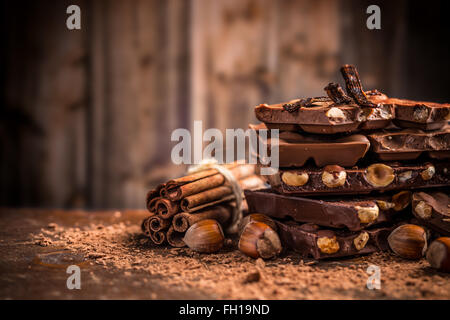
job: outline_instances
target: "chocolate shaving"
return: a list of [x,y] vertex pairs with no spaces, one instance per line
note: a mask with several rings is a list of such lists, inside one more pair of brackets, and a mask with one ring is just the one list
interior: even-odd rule
[[313,97],[315,98],[311,98],[301,99],[291,103],[287,103],[282,105],[283,108],[290,113],[292,113],[303,107],[307,108],[315,105],[315,103],[320,102],[326,102],[331,100],[327,97]]
[[347,95],[339,84],[335,83],[329,83],[324,89],[331,100],[337,104],[347,104],[353,102],[353,99]]
[[362,86],[357,69],[351,65],[345,65],[341,67],[341,72],[346,83],[347,92],[356,102],[359,106],[375,108],[377,105],[369,101],[367,96],[363,90]]

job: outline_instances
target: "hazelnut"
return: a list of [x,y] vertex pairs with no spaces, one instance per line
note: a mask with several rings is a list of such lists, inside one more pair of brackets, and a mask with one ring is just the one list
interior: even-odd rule
[[440,237],[431,243],[426,255],[426,258],[432,267],[440,271],[446,272],[450,272],[450,237]]
[[301,186],[305,185],[308,181],[309,177],[307,173],[300,173],[300,174],[293,172],[284,172],[282,175],[282,179],[284,183],[290,186]]
[[431,180],[435,173],[435,167],[433,165],[429,164],[427,164],[426,167],[427,168],[420,173],[420,174],[423,180],[428,181],[426,180]]
[[398,173],[398,178],[401,183],[405,183],[407,181],[412,178],[412,171],[407,171],[403,172],[399,174]]
[[194,224],[187,230],[183,239],[184,243],[190,248],[195,251],[208,253],[215,252],[221,249],[224,243],[224,234],[222,229],[220,225],[216,220],[210,219],[206,219],[198,222]]
[[239,224],[238,228],[239,232],[238,231],[239,235],[241,235],[246,226],[251,222],[258,221],[256,222],[261,222],[267,225],[273,229],[275,231],[277,231],[277,226],[275,222],[269,217],[263,214],[255,213],[254,213],[244,217]]
[[402,191],[392,196],[392,201],[394,204],[394,210],[397,211],[401,211],[407,207],[411,202],[412,197],[412,193],[409,191]]
[[317,240],[317,245],[322,253],[331,254],[338,252],[340,248],[338,241],[336,240],[336,236],[335,236],[331,238],[327,237],[319,237]]
[[390,167],[384,164],[378,163],[377,164],[373,164],[368,167],[365,173],[365,178],[372,186],[377,187],[386,187],[394,181],[395,177],[394,170]]
[[332,107],[326,112],[326,116],[332,120],[342,120],[346,118],[345,115],[342,110],[336,107]]
[[264,223],[256,221],[252,221],[247,224],[241,234],[238,246],[239,250],[249,256],[256,259],[259,258],[268,259],[277,256],[282,250],[281,242],[277,233],[270,227]]
[[353,243],[355,247],[358,251],[362,250],[366,245],[369,239],[369,234],[366,232],[361,232],[355,239],[354,237]]
[[345,169],[337,165],[329,165],[324,168],[324,170],[322,174],[322,182],[328,187],[333,188],[343,186],[345,183],[347,175]]
[[415,214],[420,218],[426,220],[431,218],[432,214],[432,207],[424,201],[419,201],[415,206],[413,209]]
[[393,231],[391,233],[388,237],[388,243],[393,252],[399,256],[403,258],[412,259],[420,259],[425,253],[427,249],[427,234],[425,230],[421,227],[416,225],[410,224],[406,224],[400,226]]
[[357,211],[359,219],[361,223],[369,223],[375,221],[378,217],[379,213],[379,209],[377,205],[372,206],[354,206]]
[[376,200],[377,206],[378,204],[379,209],[384,210],[382,211],[388,210],[395,207],[395,205],[394,203],[381,200]]

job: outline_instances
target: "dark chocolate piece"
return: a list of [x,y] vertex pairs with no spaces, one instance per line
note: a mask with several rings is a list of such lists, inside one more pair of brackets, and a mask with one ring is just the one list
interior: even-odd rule
[[398,163],[379,163],[373,164],[365,168],[360,168],[342,169],[338,176],[335,171],[331,175],[326,173],[328,166],[322,169],[316,168],[280,169],[274,175],[266,176],[272,188],[283,194],[302,195],[339,194],[369,193],[373,191],[406,190],[418,188],[422,188],[446,186],[450,185],[450,162],[436,162],[431,163],[402,165]]
[[385,222],[390,221],[409,205],[411,197],[411,192],[406,192],[406,197],[384,195],[376,197],[354,197],[346,199],[321,198],[320,200],[298,197],[287,196],[278,194],[269,189],[252,191],[246,189],[245,196],[248,206],[249,213],[260,213],[274,218],[281,219],[291,218],[297,222],[310,223],[314,223],[322,226],[336,228],[347,228],[353,231],[358,231],[373,225]]
[[336,258],[340,257],[353,256],[380,251],[384,251],[389,249],[387,238],[394,227],[388,227],[364,230],[356,232],[340,230],[330,230],[322,229],[316,225],[312,224],[300,224],[293,222],[284,223],[276,221],[278,228],[278,233],[283,246],[285,248],[293,250],[299,253],[304,257],[311,257],[315,259]]
[[446,126],[442,130],[430,132],[426,132],[416,129],[408,129],[392,131],[383,131],[367,135],[371,143],[371,150],[376,153],[381,160],[407,160],[414,159],[420,156],[423,152],[432,151],[431,157],[443,159],[450,156],[450,126]]
[[[279,137],[279,166],[284,167],[300,167],[304,165],[308,159],[314,159],[315,164],[319,167],[331,164],[336,164],[342,166],[354,166],[358,160],[364,157],[370,146],[369,140],[364,135],[351,135],[332,140],[325,137],[305,134],[301,134],[293,132],[280,132]],[[267,141],[263,141],[263,147],[267,150],[271,150],[271,141],[270,137]],[[250,125],[250,128],[257,130],[268,128],[263,124],[258,125]]]
[[423,224],[443,236],[450,236],[450,200],[448,195],[442,192],[417,192],[413,194],[412,201],[412,211],[415,217]]
[[347,95],[345,93],[339,84],[335,83],[329,83],[324,89],[327,93],[327,94],[330,98],[336,104],[348,104],[353,102],[353,99],[351,98]]
[[347,91],[351,97],[355,100],[358,105],[364,107],[376,108],[378,106],[369,100],[368,97],[363,90],[361,82],[359,76],[358,72],[355,66],[351,65],[345,65],[341,67],[341,72],[346,84]]

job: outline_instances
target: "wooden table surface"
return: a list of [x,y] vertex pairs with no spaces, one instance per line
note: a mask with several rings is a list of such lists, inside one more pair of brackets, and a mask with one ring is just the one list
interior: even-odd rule
[[[296,254],[288,254],[271,261],[254,261],[233,248],[213,255],[197,254],[187,249],[174,249],[149,245],[140,233],[139,227],[142,220],[147,214],[144,210],[137,210],[90,212],[79,210],[8,209],[4,208],[0,210],[0,299],[230,299],[355,299],[436,299],[450,299],[450,276],[431,269],[425,260],[417,261],[405,261],[387,253],[330,261],[318,262],[300,259]],[[382,290],[370,290],[366,289],[367,267],[371,263],[382,267]],[[80,265],[82,289],[78,290],[69,290],[66,285],[67,278],[66,267],[73,264]],[[72,240],[66,236],[75,229],[87,237],[98,237],[99,243],[86,242],[92,249],[86,250],[76,242],[84,242],[83,237]],[[120,229],[116,229],[115,238],[101,238],[96,231],[107,230],[118,225],[129,233],[121,239]],[[50,232],[54,240],[46,244],[35,240],[43,231],[50,230],[56,226],[58,232]],[[132,260],[129,265],[121,264],[120,255]]]

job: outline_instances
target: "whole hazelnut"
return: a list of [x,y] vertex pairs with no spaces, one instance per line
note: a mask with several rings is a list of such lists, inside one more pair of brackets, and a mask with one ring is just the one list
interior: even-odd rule
[[293,186],[302,186],[306,184],[308,182],[309,178],[308,174],[304,172],[302,173],[291,172],[287,171],[289,172],[284,172],[282,175],[282,180],[286,185]]
[[425,230],[421,227],[416,225],[410,224],[406,224],[400,226],[393,231],[391,233],[388,237],[388,243],[393,252],[399,256],[403,258],[410,259],[420,259],[425,253],[427,249],[427,234]]
[[450,237],[440,237],[431,243],[427,252],[426,257],[427,261],[429,262],[432,267],[440,271],[446,272],[450,272]]
[[368,167],[365,173],[365,178],[372,186],[377,187],[386,187],[394,181],[395,177],[394,171],[391,167],[380,163],[376,163],[378,164],[373,164]]
[[347,175],[345,169],[337,165],[329,165],[325,167],[324,166],[324,170],[322,174],[322,182],[328,187],[333,188],[343,186],[345,183]]
[[270,227],[275,231],[277,231],[277,226],[275,222],[271,218],[266,215],[257,213],[253,213],[244,217],[239,224],[238,229],[238,233],[240,236],[247,225],[248,224],[255,221],[264,223]]
[[223,231],[220,225],[216,220],[210,219],[206,219],[198,222],[192,225],[186,232],[184,236],[183,240],[187,246],[191,249],[195,251],[207,253],[215,252],[221,249],[224,243],[224,239],[225,239]]
[[268,259],[277,256],[282,250],[281,242],[277,233],[270,227],[264,223],[256,221],[252,221],[245,226],[243,231],[242,231],[238,245],[239,250],[245,254],[255,259],[259,258]]

